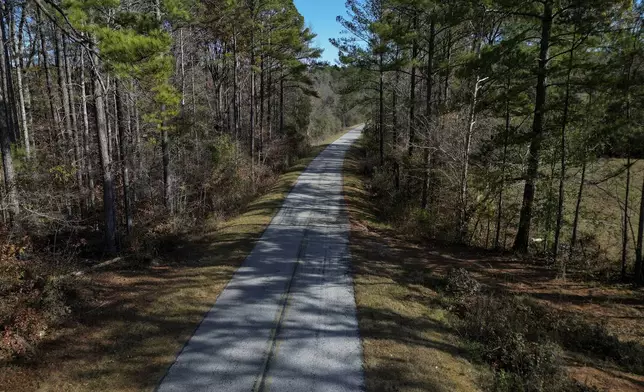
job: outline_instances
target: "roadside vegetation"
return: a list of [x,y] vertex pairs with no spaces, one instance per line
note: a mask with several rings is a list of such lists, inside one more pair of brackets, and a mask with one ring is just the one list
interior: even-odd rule
[[636,1],[514,1],[348,0],[346,16],[338,18],[346,31],[333,41],[346,68],[347,86],[361,86],[361,97],[368,114],[361,149],[353,151],[353,163],[347,162],[347,197],[353,221],[352,240],[358,308],[364,343],[369,390],[595,391],[638,391],[644,389],[644,332],[641,322],[644,310],[644,198],[643,151],[644,45],[643,4]]
[[360,89],[368,117],[365,139],[371,188],[388,221],[397,223],[427,239],[490,249],[510,250],[529,258],[535,256],[556,267],[564,279],[569,269],[583,269],[589,275],[601,274],[626,282],[644,283],[642,253],[644,238],[644,198],[642,194],[642,136],[644,69],[643,7],[641,2],[603,1],[502,1],[446,2],[418,0],[348,0],[346,17],[339,18],[346,31],[334,41],[343,63],[354,71],[346,73],[347,85]]
[[360,330],[363,341],[368,391],[458,391],[478,390],[503,391],[640,391],[644,383],[644,328],[639,321],[644,315],[644,299],[641,291],[626,285],[591,280],[582,272],[571,273],[566,281],[557,278],[557,269],[500,252],[439,242],[429,242],[415,231],[408,231],[398,223],[391,223],[380,206],[371,177],[363,138],[362,144],[352,149],[345,164],[345,192],[352,223],[351,247]]
[[[347,131],[342,131],[315,142],[305,155],[274,180],[263,194],[244,207],[241,214],[221,220],[214,216],[194,231],[165,237],[153,260],[144,260],[131,256],[111,265],[79,275],[44,275],[45,271],[30,265],[26,273],[35,275],[21,280],[25,294],[21,294],[16,286],[4,286],[3,311],[14,305],[13,298],[23,303],[15,313],[25,316],[15,319],[12,329],[5,328],[16,335],[4,336],[0,378],[0,391],[131,391],[152,390],[238,267],[252,249],[302,171],[326,146]],[[41,289],[27,285],[42,282],[45,286]],[[3,285],[9,276],[2,274]]]
[[182,0],[114,1],[9,0],[0,6],[0,152],[2,159],[0,191],[0,390],[135,390],[152,386],[257,238],[297,174],[320,149],[319,142],[361,120],[361,113],[341,95],[344,70],[318,62],[321,52],[313,43],[315,38],[292,1],[186,1]]

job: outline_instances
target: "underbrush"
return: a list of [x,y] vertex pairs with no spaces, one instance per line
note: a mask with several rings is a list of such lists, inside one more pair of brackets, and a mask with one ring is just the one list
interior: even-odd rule
[[[48,220],[43,215],[24,217],[14,233],[0,232],[0,362],[7,362],[19,358],[30,358],[37,355],[41,341],[54,333],[61,324],[74,319],[76,311],[89,305],[92,298],[86,278],[72,273],[93,266],[113,255],[104,254],[100,204],[95,211],[88,212],[88,218],[79,223],[61,215],[57,220]],[[187,165],[176,169],[177,178],[188,178],[185,183],[173,182],[174,194],[169,210],[154,201],[161,193],[143,192],[141,187],[132,186],[135,193],[132,200],[134,226],[127,237],[123,225],[124,217],[119,215],[119,242],[121,260],[127,260],[127,268],[142,269],[163,259],[186,241],[184,235],[205,224],[206,217],[217,223],[236,215],[260,195],[269,193],[282,172],[286,172],[297,159],[310,156],[315,152],[309,141],[296,133],[284,139],[284,143],[273,144],[265,157],[251,169],[250,162],[235,151],[236,147],[230,138],[223,136],[197,146],[198,152],[207,162],[199,163],[208,170],[195,170],[194,166]],[[19,232],[29,232],[30,236],[16,237]],[[123,206],[117,207],[120,215],[124,210]]]
[[489,389],[493,391],[522,391],[526,392],[571,391],[593,391],[594,389],[571,380],[565,371],[564,362],[565,353],[581,355],[596,361],[604,361],[622,370],[644,375],[644,347],[634,342],[623,342],[608,332],[603,324],[591,323],[579,316],[550,308],[526,297],[482,290],[480,284],[463,268],[450,270],[444,283],[445,291],[444,304],[456,316],[454,323],[461,336],[466,339],[470,354],[474,360],[486,363],[492,368],[494,377]]
[[299,160],[314,153],[311,143],[305,136],[287,127],[286,134],[279,143],[269,144],[258,162],[251,163],[247,156],[242,155],[232,139],[226,135],[219,136],[199,147],[206,162],[197,160],[201,166],[206,166],[207,170],[195,171],[193,158],[187,157],[180,177],[187,179],[177,187],[169,215],[167,209],[150,201],[146,204],[139,203],[136,214],[136,224],[134,230],[124,242],[127,253],[144,263],[162,256],[165,252],[172,251],[182,235],[200,227],[215,228],[217,224],[241,213],[252,201],[269,192],[280,176]]
[[78,277],[60,274],[60,268],[30,252],[28,237],[13,242],[4,234],[1,239],[0,254],[0,322],[0,363],[20,357],[34,356],[37,352],[37,344],[49,334],[52,329],[66,320],[81,305],[82,297],[79,292],[81,285]]
[[[472,168],[468,183],[467,217],[464,231],[462,225],[463,211],[462,190],[460,165],[447,160],[435,159],[426,170],[419,147],[411,157],[407,148],[386,146],[384,165],[380,162],[378,129],[371,123],[366,128],[361,142],[361,154],[358,164],[358,174],[364,177],[365,187],[373,205],[377,206],[378,219],[396,228],[398,232],[410,238],[434,241],[445,244],[467,245],[475,248],[511,251],[516,232],[521,208],[521,196],[517,189],[523,190],[520,179],[505,184],[501,212],[498,216],[499,189],[495,189],[495,182],[485,177],[478,178],[476,165]],[[614,251],[615,244],[606,242],[613,230],[602,230],[603,225],[613,221],[590,219],[600,212],[611,207],[600,203],[594,204],[595,192],[588,187],[582,206],[575,246],[571,255],[570,251],[572,216],[566,216],[559,246],[560,260],[566,261],[566,271],[584,279],[611,282],[622,280],[619,254]],[[536,202],[530,241],[525,259],[557,270],[562,265],[555,265],[552,255],[552,247],[554,236],[554,206],[545,208],[544,204],[557,202],[545,199],[545,193]],[[422,206],[425,175],[427,179],[426,207]],[[571,215],[575,208],[574,204],[566,205],[564,210]],[[629,245],[629,261],[634,259],[633,251],[635,243]],[[617,244],[621,250],[621,235]],[[568,203],[572,203],[573,198],[566,198]]]

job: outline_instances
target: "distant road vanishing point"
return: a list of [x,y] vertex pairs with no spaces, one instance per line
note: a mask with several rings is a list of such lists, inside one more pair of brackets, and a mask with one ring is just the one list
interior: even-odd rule
[[361,126],[350,131],[332,144],[315,159],[302,174],[252,252],[238,270],[158,386],[158,392],[191,391],[246,392],[257,391],[312,392],[355,392],[363,390],[362,355],[348,251],[349,221],[343,194],[342,168],[346,152],[363,131]]

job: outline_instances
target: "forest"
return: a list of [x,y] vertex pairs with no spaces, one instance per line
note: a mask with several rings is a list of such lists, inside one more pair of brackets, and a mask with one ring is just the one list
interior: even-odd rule
[[[228,215],[262,189],[272,175],[302,153],[308,141],[338,128],[352,119],[335,95],[340,86],[331,83],[341,71],[316,62],[322,52],[311,44],[314,36],[291,1],[260,1],[238,2],[214,1],[37,1],[4,1],[2,11],[2,153],[3,159],[2,218],[6,234],[27,233],[58,249],[81,246],[76,242],[81,237],[89,251],[113,254],[132,245],[139,234],[169,217],[180,217],[183,225],[212,213]],[[58,243],[51,242],[51,234],[59,233]]]
[[[328,196],[333,186],[338,225],[321,229],[347,230],[341,241],[320,240],[319,249],[336,244],[354,280],[342,280],[356,305],[354,339],[360,339],[366,390],[560,391],[639,390],[644,385],[643,304],[644,259],[644,4],[639,0],[348,0],[336,20],[343,32],[330,40],[339,56],[336,64],[324,63],[315,33],[292,0],[4,0],[0,6],[0,352],[0,390],[153,391],[256,244],[308,166],[328,146],[335,173],[310,172],[307,198]],[[338,178],[327,189],[318,182],[328,173]],[[309,221],[298,229],[305,247]],[[277,297],[287,305],[295,268],[286,293]],[[278,348],[276,325],[269,350]],[[341,138],[349,129],[354,146]],[[331,282],[316,278],[314,286]]]
[[460,1],[407,0],[347,0],[346,13],[337,19],[345,31],[332,41],[346,70],[346,90],[361,93],[357,98],[368,111],[364,134],[345,162],[345,193],[352,221],[351,245],[357,308],[365,361],[366,390],[375,391],[548,391],[557,392],[642,391],[643,384],[642,306],[644,219],[644,127],[644,5],[641,1],[601,0],[482,0]]
[[363,103],[371,108],[367,134],[369,162],[365,170],[370,172],[372,190],[390,221],[433,240],[545,256],[565,277],[567,266],[586,268],[590,274],[616,265],[622,280],[632,277],[642,284],[642,239],[644,232],[644,204],[641,170],[644,115],[644,65],[643,4],[638,1],[480,1],[372,0],[347,2],[348,16],[338,18],[346,32],[332,42],[340,50],[340,59],[350,70],[347,86],[364,87]]
[[279,174],[312,152],[310,145],[359,120],[360,114],[348,97],[340,95],[342,69],[319,61],[321,51],[313,43],[315,37],[291,0],[232,1],[150,0],[11,0],[2,2],[0,53],[1,94],[0,141],[2,155],[0,297],[0,359],[26,353],[41,337],[43,326],[54,326],[72,311],[67,301],[81,285],[76,282],[65,285],[59,282],[72,273],[107,260],[127,258],[149,262],[170,247],[168,238],[196,230],[208,220],[218,222],[235,215],[254,199],[271,190]]

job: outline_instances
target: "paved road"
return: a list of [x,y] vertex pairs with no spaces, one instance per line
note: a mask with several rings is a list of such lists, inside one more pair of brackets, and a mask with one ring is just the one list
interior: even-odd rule
[[158,392],[181,391],[256,392],[262,391],[307,392],[350,392],[363,390],[362,358],[352,281],[349,270],[348,245],[349,224],[342,189],[342,167],[345,153],[361,132],[361,127],[349,132],[321,153],[302,174],[252,252],[231,280],[158,387]]

